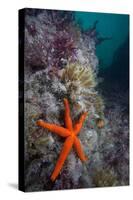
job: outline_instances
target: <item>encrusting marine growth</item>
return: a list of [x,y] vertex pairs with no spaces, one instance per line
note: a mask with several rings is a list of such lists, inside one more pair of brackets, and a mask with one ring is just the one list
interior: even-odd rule
[[[36,9],[25,9],[25,28],[24,33],[25,37],[24,44],[25,49],[24,64],[24,112],[25,138],[24,142],[25,148],[24,154],[25,162],[24,161],[25,168],[24,173],[25,177],[25,191],[29,192],[35,191],[86,188],[122,185],[129,184],[129,149],[128,98],[128,91],[119,91],[119,84],[116,84],[111,77],[108,79],[102,70],[102,63],[96,55],[97,46],[102,41],[104,36],[100,37],[101,32],[98,32],[97,21],[85,30],[81,28],[80,23],[75,19],[77,13],[64,11]],[[74,137],[82,142],[83,149],[86,156],[90,160],[83,163],[73,151],[68,152],[68,143],[72,140],[69,128],[63,123],[65,122],[62,116],[64,109],[63,101],[64,97],[69,98],[69,103],[71,110],[71,123],[73,127],[83,113],[87,112],[88,114],[83,125],[81,134]],[[63,145],[62,140],[68,140],[69,137],[69,142],[64,145],[59,162],[57,157]],[[57,173],[55,181],[51,182],[49,178],[53,171]],[[67,132],[69,136],[63,136],[61,129]],[[23,38],[20,38],[20,45],[23,45]],[[59,124],[58,129],[56,133],[55,124]],[[23,90],[19,97],[23,97]],[[54,166],[57,161],[56,169],[54,170]],[[19,82],[23,85],[23,79]],[[53,126],[55,130],[50,130]],[[73,147],[76,149],[73,142]]]
[[73,126],[70,114],[70,110],[68,100],[66,99],[64,99],[65,111],[65,122],[66,128],[53,124],[51,124],[47,123],[42,120],[38,120],[37,123],[37,125],[47,129],[61,136],[66,138],[66,140],[63,147],[56,165],[51,177],[51,180],[54,181],[56,181],[55,180],[59,174],[66,159],[73,145],[81,161],[86,161],[87,159],[83,151],[80,141],[77,136],[79,133],[82,127],[84,121],[87,115],[87,112],[84,112],[81,116],[78,122]]

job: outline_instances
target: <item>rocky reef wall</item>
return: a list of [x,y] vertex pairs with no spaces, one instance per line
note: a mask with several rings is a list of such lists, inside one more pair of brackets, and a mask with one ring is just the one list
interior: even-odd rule
[[[95,34],[93,38],[94,27],[86,32],[81,31],[79,26],[75,22],[73,12],[35,9],[25,9],[25,53],[24,59],[25,79],[24,85],[25,119],[25,185],[26,191],[52,190],[95,187],[124,185],[128,184],[128,120],[123,119],[121,107],[116,106],[108,107],[108,100],[102,94],[99,84],[100,80],[98,76],[99,67],[98,60],[96,56],[96,39]],[[79,117],[84,111],[88,112],[87,118],[81,130],[79,137],[82,143],[85,153],[89,159],[86,163],[82,163],[74,151],[72,150],[68,157],[58,178],[53,184],[50,180],[50,176],[54,168],[64,141],[63,139],[45,129],[40,128],[36,124],[37,119],[42,119],[50,123],[58,124],[64,127],[64,110],[63,99],[68,98],[70,104],[72,121],[76,122]]]

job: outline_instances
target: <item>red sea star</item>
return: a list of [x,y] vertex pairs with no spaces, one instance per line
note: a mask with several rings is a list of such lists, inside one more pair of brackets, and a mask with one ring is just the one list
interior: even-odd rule
[[61,151],[59,158],[57,162],[54,170],[52,174],[51,179],[52,181],[56,181],[55,180],[59,174],[68,155],[73,145],[81,161],[86,161],[87,159],[83,151],[80,141],[77,136],[81,129],[84,121],[87,115],[87,112],[84,112],[81,116],[78,122],[73,126],[72,124],[72,120],[71,120],[69,104],[67,99],[64,99],[65,111],[65,122],[66,128],[53,124],[51,124],[47,123],[42,120],[38,120],[37,123],[37,125],[47,129],[54,133],[66,138],[65,142]]

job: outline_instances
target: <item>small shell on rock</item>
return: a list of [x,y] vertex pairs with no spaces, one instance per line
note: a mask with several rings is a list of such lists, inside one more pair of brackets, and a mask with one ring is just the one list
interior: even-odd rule
[[103,119],[99,118],[96,120],[96,123],[97,127],[101,129],[102,128],[105,126],[105,123]]

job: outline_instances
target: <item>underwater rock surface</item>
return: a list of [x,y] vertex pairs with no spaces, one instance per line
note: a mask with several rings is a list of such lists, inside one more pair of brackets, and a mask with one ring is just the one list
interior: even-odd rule
[[[98,59],[95,54],[96,48],[96,39],[80,30],[79,26],[75,22],[73,12],[30,9],[26,9],[25,24],[25,84],[25,140],[25,185],[26,191],[32,191],[49,190],[81,188],[111,186],[124,185],[128,184],[128,122],[128,111],[126,111],[127,104],[121,103],[115,100],[120,98],[116,95],[118,91],[107,97],[108,90],[103,92],[104,88],[99,87],[98,71],[99,71]],[[75,123],[82,112],[87,111],[88,115],[79,135],[85,153],[89,159],[83,164],[72,149],[56,181],[53,184],[49,179],[54,168],[64,141],[64,140],[46,129],[42,129],[36,125],[36,120],[41,119],[49,123],[59,124],[64,127],[64,110],[63,99],[65,98],[69,99],[71,110],[71,118]],[[123,102],[127,101],[128,95],[124,93],[122,97]]]

